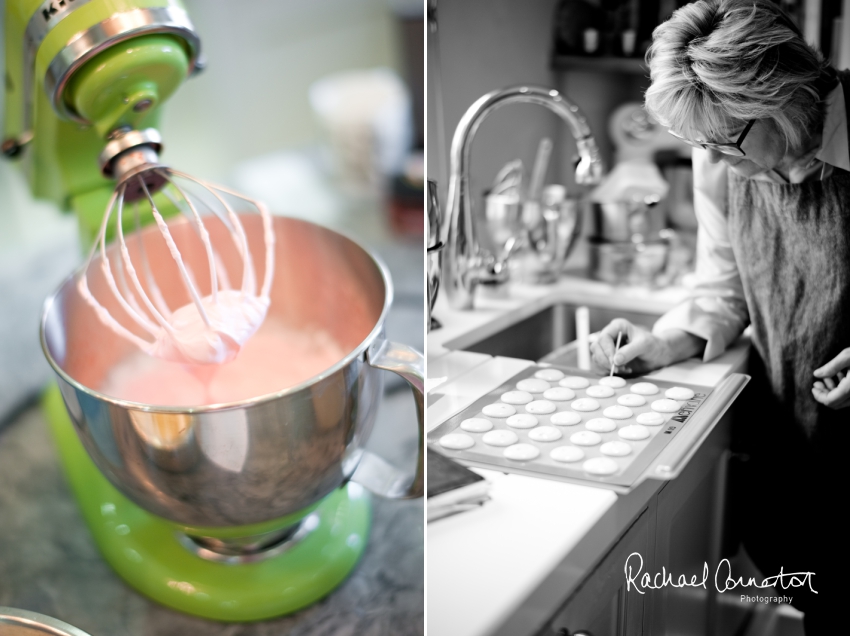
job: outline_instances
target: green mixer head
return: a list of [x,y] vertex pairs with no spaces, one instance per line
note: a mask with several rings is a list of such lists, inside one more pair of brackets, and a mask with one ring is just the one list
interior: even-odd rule
[[34,195],[51,200],[79,215],[83,237],[94,237],[115,184],[103,175],[97,160],[110,138],[119,131],[157,127],[161,105],[179,87],[183,80],[200,67],[200,44],[182,4],[173,0],[6,0],[6,95],[3,152],[8,156],[20,156]]

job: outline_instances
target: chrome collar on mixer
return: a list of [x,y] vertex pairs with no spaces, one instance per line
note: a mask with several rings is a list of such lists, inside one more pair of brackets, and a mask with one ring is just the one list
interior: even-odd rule
[[321,520],[318,514],[312,513],[291,526],[280,530],[251,537],[240,537],[226,540],[222,539],[189,535],[179,531],[176,534],[179,543],[192,553],[206,560],[230,564],[259,562],[279,555],[294,547],[319,527]]
[[[162,149],[162,137],[156,129],[149,128],[141,131],[124,129],[114,132],[98,159],[101,171],[105,177],[115,179],[119,186],[127,183],[134,175],[142,175],[145,185],[150,193],[157,193],[167,182],[154,168],[162,167],[159,163],[159,154]],[[146,195],[137,180],[136,186],[130,185],[124,195],[124,200],[130,202],[140,199]]]

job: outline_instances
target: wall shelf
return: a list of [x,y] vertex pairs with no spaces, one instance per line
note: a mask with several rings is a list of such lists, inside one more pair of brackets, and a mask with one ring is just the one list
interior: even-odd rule
[[552,59],[552,67],[556,70],[584,70],[598,72],[610,72],[637,75],[648,75],[649,71],[642,58],[604,57],[561,55],[555,55]]

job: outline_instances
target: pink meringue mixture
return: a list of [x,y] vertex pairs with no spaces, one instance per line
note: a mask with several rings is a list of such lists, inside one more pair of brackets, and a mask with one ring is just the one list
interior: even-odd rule
[[220,364],[185,364],[150,356],[140,351],[127,357],[112,369],[100,388],[102,393],[115,398],[152,405],[167,406],[198,406],[247,400],[295,386],[319,374],[341,360],[348,353],[325,331],[305,330],[288,327],[271,318],[266,318],[259,330],[245,342],[234,360]]

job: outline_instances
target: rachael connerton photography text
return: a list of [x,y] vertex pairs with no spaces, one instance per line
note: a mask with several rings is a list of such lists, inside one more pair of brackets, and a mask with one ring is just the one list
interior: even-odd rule
[[[645,594],[647,590],[654,590],[669,586],[677,588],[688,587],[701,587],[706,590],[710,573],[709,563],[704,562],[702,576],[693,575],[689,578],[682,573],[676,577],[663,566],[660,572],[653,574],[643,572],[644,562],[641,554],[633,551],[626,560],[624,568],[628,592],[633,588],[640,594]],[[766,577],[760,581],[752,577],[748,578],[745,582],[743,577],[735,577],[732,572],[731,565],[728,559],[722,559],[715,570],[713,579],[714,585],[718,592],[723,593],[740,587],[775,588],[784,590],[807,586],[811,592],[817,594],[812,583],[815,572],[799,572],[787,573],[781,568],[778,574]],[[741,600],[761,602],[790,602],[791,597],[762,596],[750,597],[742,594]]]

